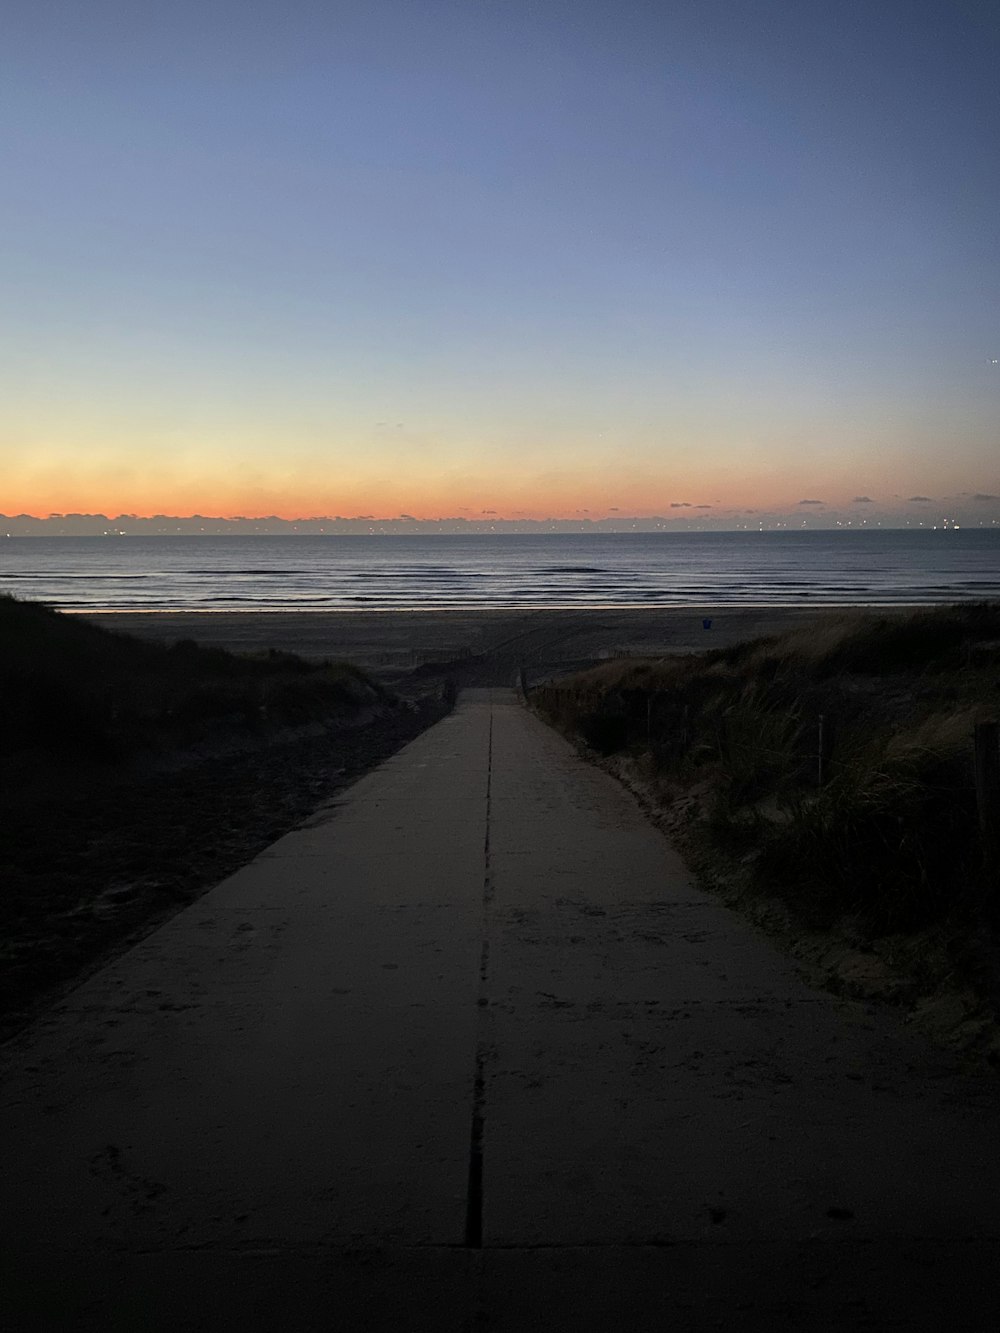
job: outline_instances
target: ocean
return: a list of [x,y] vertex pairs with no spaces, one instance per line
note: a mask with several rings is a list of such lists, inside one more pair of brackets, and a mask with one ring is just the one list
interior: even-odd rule
[[72,611],[269,611],[682,606],[807,606],[928,604],[1000,597],[1000,529],[976,529],[549,535],[6,538],[0,544],[0,591]]

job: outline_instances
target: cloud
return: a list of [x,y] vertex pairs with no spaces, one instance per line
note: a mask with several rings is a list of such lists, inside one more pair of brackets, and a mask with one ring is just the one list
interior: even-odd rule
[[975,493],[972,497],[973,500],[977,502],[991,502],[1000,501],[1000,495],[985,493]]
[[702,510],[709,509],[713,506],[709,504],[701,504],[694,506],[697,509]]
[[756,509],[745,509],[744,513],[750,515],[755,514],[759,511]]
[[687,508],[693,507],[689,502],[672,502],[670,506],[672,509]]
[[480,512],[485,515],[496,515],[498,512],[494,509],[485,509]]
[[825,505],[824,501],[817,499],[802,499],[797,503],[801,506],[806,506]]
[[620,509],[617,507],[610,507],[608,512],[613,512],[615,513],[620,512]]
[[908,498],[909,502],[924,503],[933,503],[932,498],[922,495],[915,495]]
[[415,517],[411,514],[401,513],[398,517],[403,520],[413,521],[417,521]]
[[874,503],[871,498],[866,495],[855,496],[852,503],[859,504],[869,504]]

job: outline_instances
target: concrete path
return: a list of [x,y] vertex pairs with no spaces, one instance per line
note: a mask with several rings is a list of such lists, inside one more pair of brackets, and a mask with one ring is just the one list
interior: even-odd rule
[[892,1017],[806,989],[788,960],[692,884],[683,866],[625,792],[500,691],[468,692],[454,714],[87,983],[7,1050],[0,1113],[4,1166],[0,1319],[11,1328],[320,1330],[983,1329],[996,1327],[1000,1222],[1000,1098],[996,1081],[964,1077]]

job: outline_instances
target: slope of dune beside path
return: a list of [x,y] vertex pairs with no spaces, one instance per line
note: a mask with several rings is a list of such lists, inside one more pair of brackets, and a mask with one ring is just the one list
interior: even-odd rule
[[879,993],[911,1008],[915,1018],[952,1043],[1000,1059],[998,911],[995,850],[983,830],[983,792],[977,796],[975,735],[988,739],[1000,707],[1000,605],[980,604],[887,617],[858,613],[833,616],[807,627],[704,654],[615,662],[543,684],[531,694],[539,713],[627,781],[684,847],[705,878],[817,967],[830,986],[852,993]]
[[450,705],[438,687],[403,698],[345,662],[308,662],[281,651],[237,655],[182,639],[168,646],[113,633],[31,603],[2,598],[0,604],[0,724],[5,740],[0,765],[0,867],[4,888],[0,903],[0,1032],[16,1029],[41,1001],[190,901],[440,716]]

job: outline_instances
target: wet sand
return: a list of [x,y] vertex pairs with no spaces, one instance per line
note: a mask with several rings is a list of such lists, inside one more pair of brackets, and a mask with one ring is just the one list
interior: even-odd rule
[[393,677],[423,666],[456,667],[466,683],[507,684],[520,665],[537,676],[561,673],[618,655],[656,655],[721,647],[845,612],[843,607],[832,611],[785,607],[709,607],[514,611],[494,610],[469,611],[136,613],[92,614],[87,618],[108,628],[168,642],[186,638],[235,651],[285,650],[312,658],[328,657],[353,661],[380,676]]

